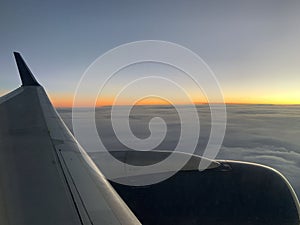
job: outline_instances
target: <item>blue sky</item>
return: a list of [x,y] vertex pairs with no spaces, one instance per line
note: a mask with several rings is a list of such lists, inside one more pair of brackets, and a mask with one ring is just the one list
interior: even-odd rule
[[228,102],[238,102],[247,101],[276,103],[274,99],[283,103],[290,99],[295,103],[300,103],[300,92],[298,87],[300,80],[300,44],[300,1],[285,1],[269,0],[257,1],[219,1],[9,1],[0,3],[0,28],[1,32],[0,47],[0,95],[18,86],[20,82],[16,74],[16,69],[12,56],[12,51],[20,51],[30,66],[37,78],[46,88],[51,97],[61,97],[72,96],[79,79],[87,67],[98,57],[107,51],[121,44],[134,41],[152,39],[175,42],[188,48],[195,52],[203,58],[213,70],[219,80],[225,96]]

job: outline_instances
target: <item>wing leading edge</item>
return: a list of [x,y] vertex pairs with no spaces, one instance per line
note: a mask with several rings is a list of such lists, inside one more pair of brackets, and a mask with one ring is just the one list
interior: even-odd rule
[[64,225],[89,224],[141,224],[108,182],[86,153],[77,142],[59,116],[49,100],[43,88],[36,80],[19,53],[14,53],[22,82],[22,86],[10,93],[0,98],[0,220],[0,224],[32,224],[60,224]]

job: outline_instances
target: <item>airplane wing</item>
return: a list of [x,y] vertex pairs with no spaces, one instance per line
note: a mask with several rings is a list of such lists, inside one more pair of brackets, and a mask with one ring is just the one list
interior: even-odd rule
[[19,53],[14,53],[23,86],[0,98],[0,225],[63,225],[136,224],[141,224],[138,220],[105,178],[86,153],[77,142],[51,104],[44,89],[36,80]]

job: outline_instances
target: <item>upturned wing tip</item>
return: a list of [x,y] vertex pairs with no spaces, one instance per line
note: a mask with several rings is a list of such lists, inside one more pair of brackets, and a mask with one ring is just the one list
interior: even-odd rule
[[24,60],[19,52],[13,52],[18,69],[20,77],[22,82],[22,86],[40,86],[40,85],[37,81]]

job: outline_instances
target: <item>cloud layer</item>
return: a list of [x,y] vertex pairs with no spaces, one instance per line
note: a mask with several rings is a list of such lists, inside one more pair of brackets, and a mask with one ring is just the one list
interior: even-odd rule
[[[300,197],[300,143],[299,139],[300,135],[300,106],[253,105],[229,105],[227,108],[227,128],[223,143],[219,153],[216,159],[228,159],[245,161],[259,163],[273,167],[285,175],[292,185]],[[131,131],[135,136],[142,139],[146,138],[150,135],[149,122],[153,117],[161,117],[165,122],[167,126],[167,132],[165,138],[155,149],[168,150],[173,150],[177,145],[181,132],[181,124],[180,117],[173,106],[135,106],[131,111],[130,119],[129,120]],[[118,140],[111,125],[110,115],[111,107],[103,107],[96,110],[96,122],[99,135],[106,148],[113,150],[126,150],[128,148]],[[207,105],[199,105],[197,108],[200,121],[200,135],[195,154],[202,155],[207,143],[210,133],[210,112]],[[71,109],[58,109],[59,112],[68,127],[72,129]],[[91,148],[86,150],[90,152],[102,151],[95,147],[94,140],[90,140],[87,133],[86,140]],[[84,126],[85,114],[85,110],[82,110],[82,117],[78,118]],[[194,121],[187,121],[188,124]],[[186,109],[188,112],[188,105]]]

